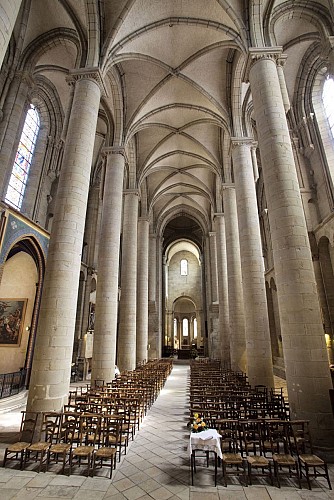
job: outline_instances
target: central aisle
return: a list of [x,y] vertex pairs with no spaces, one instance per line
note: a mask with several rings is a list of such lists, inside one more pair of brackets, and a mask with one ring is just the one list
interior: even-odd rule
[[[187,448],[189,437],[189,431],[186,426],[189,413],[189,398],[187,394],[187,388],[189,380],[189,361],[176,361],[171,374],[168,378],[164,387],[143,422],[121,465],[117,467],[113,481],[114,487],[121,491],[123,486],[126,498],[138,498],[147,492],[156,499],[166,499],[176,495],[180,498],[189,499],[189,481],[190,477],[189,464],[189,458]],[[132,492],[128,489],[132,487]]]

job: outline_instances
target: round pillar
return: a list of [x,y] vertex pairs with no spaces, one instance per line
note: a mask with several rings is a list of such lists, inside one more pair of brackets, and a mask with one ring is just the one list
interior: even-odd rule
[[224,216],[225,215],[216,213],[214,220],[216,230],[217,254],[218,283],[219,301],[219,322],[221,345],[221,357],[222,365],[227,368],[231,366],[230,353],[230,332],[229,311],[228,288],[227,258],[226,253],[225,221]]
[[232,138],[232,154],[234,170],[237,205],[239,235],[245,320],[246,353],[247,359],[247,371],[249,383],[253,386],[258,385],[265,385],[269,387],[274,387],[271,345],[264,274],[264,266],[256,195],[251,150],[254,140],[246,138]]
[[226,249],[228,276],[228,296],[230,329],[230,346],[231,368],[236,371],[241,371],[246,372],[246,353],[245,330],[242,282],[240,252],[235,189],[232,185],[223,187],[223,199],[225,218],[226,244]]
[[136,365],[136,319],[137,309],[136,305],[137,293],[137,235],[138,213],[138,191],[129,189],[124,192],[123,232],[122,245],[121,287],[120,311],[119,316],[119,330],[117,352],[117,363],[121,371],[135,369]]
[[334,445],[334,422],[329,396],[329,390],[332,386],[322,325],[319,304],[309,241],[291,143],[276,66],[276,59],[281,53],[281,49],[250,49],[250,62],[249,79],[251,87],[261,156],[269,219],[270,223],[281,327],[291,418],[303,418],[310,420],[315,445],[326,448]]
[[138,249],[137,272],[137,329],[136,344],[137,362],[148,361],[148,272],[149,274],[148,265],[149,237],[149,220],[146,218],[139,218],[138,223]]
[[69,124],[68,139],[65,145],[63,162],[60,174],[52,231],[50,240],[36,341],[27,406],[28,411],[59,411],[67,401],[69,388],[75,320],[84,229],[96,128],[101,92],[100,88],[101,80],[98,72],[73,72],[72,81],[75,85],[73,106]]
[[115,376],[118,300],[119,260],[122,211],[124,167],[124,149],[115,147],[105,148],[106,162],[101,225],[102,229],[99,246],[98,263],[98,274],[95,311],[96,315],[94,333],[91,380],[101,379],[107,382],[111,381]]

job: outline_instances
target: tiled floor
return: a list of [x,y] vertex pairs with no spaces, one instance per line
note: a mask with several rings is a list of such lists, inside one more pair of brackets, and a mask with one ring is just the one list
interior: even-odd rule
[[[218,473],[218,487],[213,486],[213,467],[199,467],[195,479],[195,486],[191,486],[189,464],[189,456],[187,450],[189,432],[186,426],[188,413],[187,382],[189,371],[189,365],[176,362],[172,372],[159,396],[143,422],[140,430],[131,444],[127,454],[114,472],[112,480],[105,477],[86,478],[81,471],[75,471],[70,477],[57,474],[57,470],[39,474],[31,470],[20,470],[0,467],[0,500],[15,499],[29,500],[34,498],[43,499],[49,498],[58,499],[71,498],[83,500],[97,500],[101,499],[122,500],[150,499],[161,500],[217,500],[221,499],[232,500],[282,500],[323,499],[334,498],[334,493],[329,490],[323,480],[315,482],[312,491],[307,490],[304,482],[302,491],[296,488],[293,482],[284,481],[281,489],[269,486],[265,481],[245,488],[233,477],[227,487],[222,486],[221,473]],[[0,450],[2,459],[5,444],[4,440],[6,426],[15,427],[19,418],[19,409],[14,412],[0,414]],[[334,465],[330,467],[332,481],[334,484]],[[105,469],[99,472],[105,476],[110,472]]]

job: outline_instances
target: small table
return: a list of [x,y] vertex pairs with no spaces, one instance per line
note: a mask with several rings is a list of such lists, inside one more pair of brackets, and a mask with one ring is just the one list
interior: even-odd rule
[[208,460],[210,452],[214,453],[215,465],[215,487],[217,480],[217,456],[222,457],[220,442],[221,437],[216,429],[208,429],[199,433],[190,433],[189,449],[191,460],[191,468],[192,486],[193,484],[193,475],[196,470],[195,455],[196,451],[205,451],[207,458],[207,467],[208,465]]

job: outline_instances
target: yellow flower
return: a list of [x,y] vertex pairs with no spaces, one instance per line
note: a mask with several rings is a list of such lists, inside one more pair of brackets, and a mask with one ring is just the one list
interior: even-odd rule
[[198,423],[202,420],[200,418],[196,418],[196,422]]
[[207,426],[206,425],[204,421],[201,423],[202,428],[203,427]]
[[197,419],[199,415],[197,414],[199,413],[195,413],[194,415],[194,419]]
[[198,425],[195,423],[193,426],[193,427],[196,431],[198,429]]

